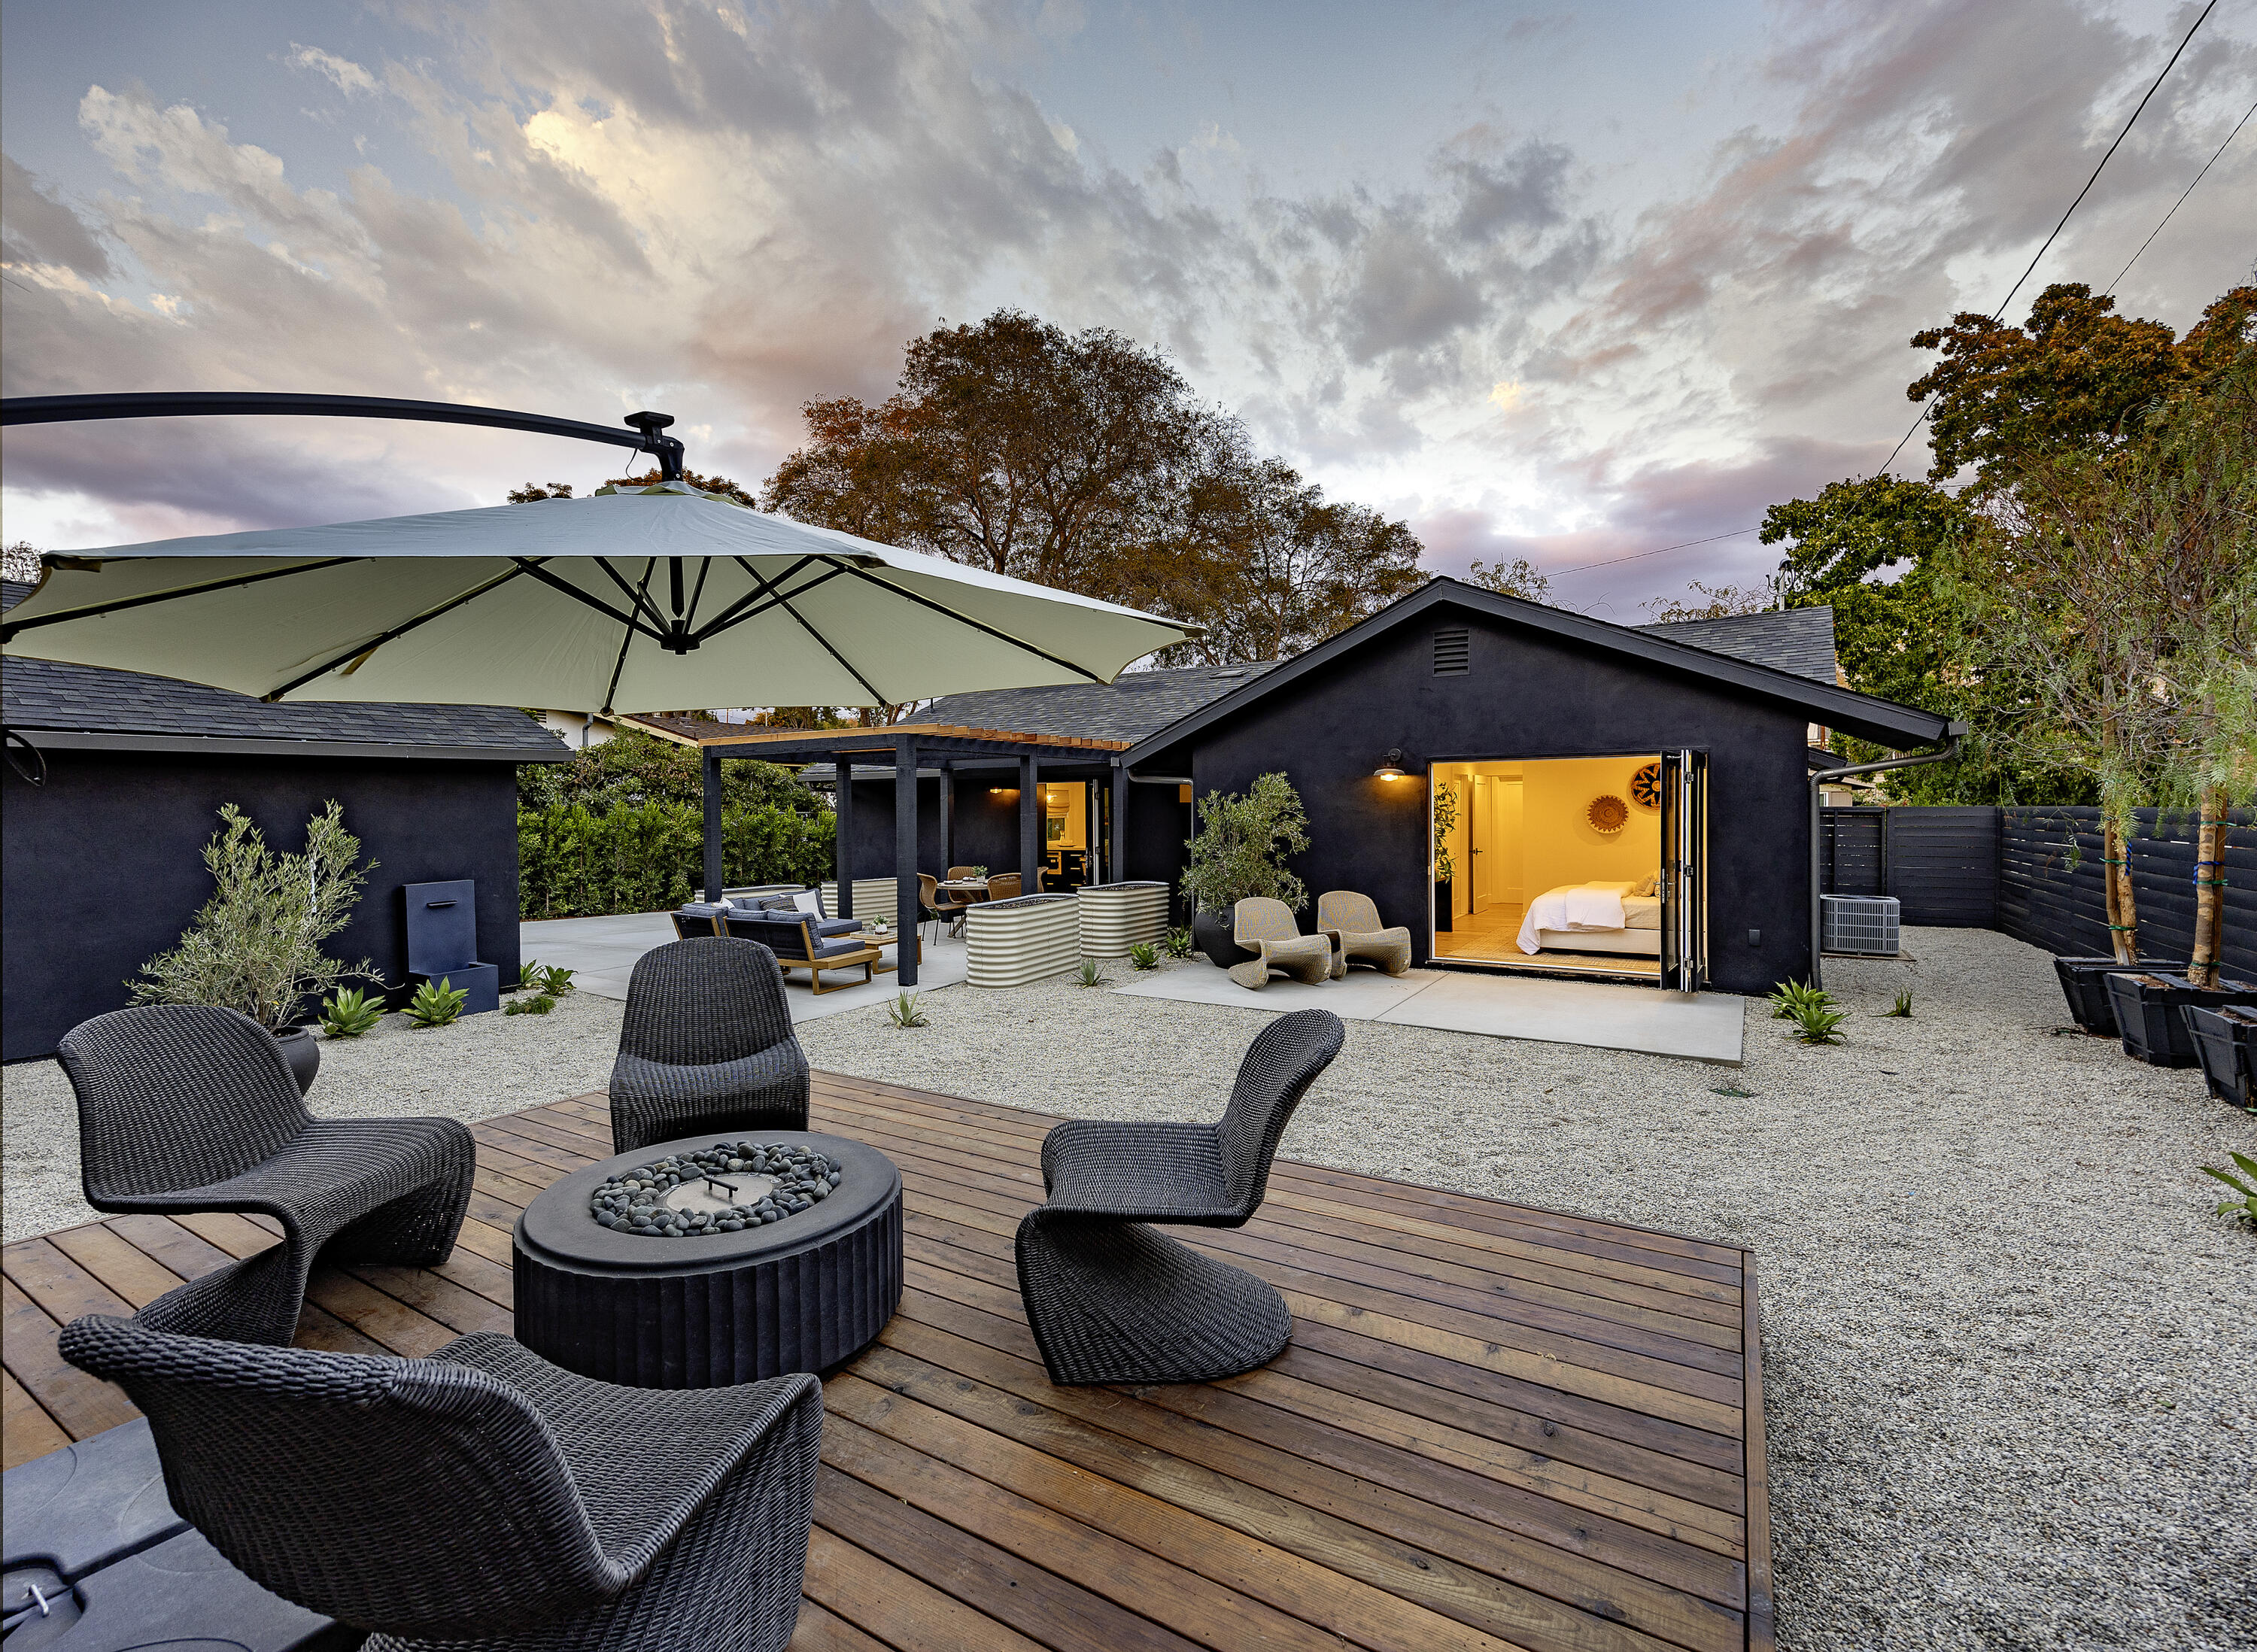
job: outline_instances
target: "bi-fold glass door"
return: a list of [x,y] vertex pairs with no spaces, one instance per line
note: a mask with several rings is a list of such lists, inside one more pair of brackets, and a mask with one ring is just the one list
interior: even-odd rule
[[1697,992],[1708,980],[1706,886],[1706,752],[1682,749],[1661,753],[1660,801],[1661,985],[1667,990]]

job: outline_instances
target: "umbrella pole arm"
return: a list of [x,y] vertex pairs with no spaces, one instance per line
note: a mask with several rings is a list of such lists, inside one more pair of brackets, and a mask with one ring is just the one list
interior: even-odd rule
[[129,418],[231,415],[361,417],[451,423],[505,428],[630,448],[655,455],[663,481],[683,480],[684,443],[662,431],[675,420],[669,415],[645,411],[626,416],[629,429],[487,406],[379,397],[259,392],[186,392],[38,396],[0,399],[0,427]]

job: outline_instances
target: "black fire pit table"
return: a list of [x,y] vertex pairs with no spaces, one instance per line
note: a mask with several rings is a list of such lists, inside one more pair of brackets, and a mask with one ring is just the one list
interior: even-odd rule
[[517,1223],[514,1239],[515,1336],[529,1349],[568,1370],[604,1381],[655,1388],[716,1387],[836,1367],[871,1342],[896,1310],[902,1288],[902,1184],[897,1167],[881,1153],[844,1137],[763,1129],[659,1143],[566,1175],[538,1195]]

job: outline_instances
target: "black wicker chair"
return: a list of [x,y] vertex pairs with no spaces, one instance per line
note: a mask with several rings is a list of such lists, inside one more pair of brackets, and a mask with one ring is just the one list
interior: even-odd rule
[[631,974],[618,1055],[609,1086],[614,1151],[624,1154],[650,1144],[705,1133],[807,1129],[810,1070],[792,1028],[780,969],[771,950],[754,942],[716,936],[682,939],[644,954]]
[[1258,1034],[1242,1062],[1228,1107],[1218,1124],[1068,1121],[1049,1132],[1041,1152],[1048,1201],[1022,1221],[1016,1237],[1017,1272],[1027,1316],[1051,1380],[1058,1385],[1206,1381],[1252,1369],[1276,1357],[1291,1337],[1291,1315],[1278,1292],[1264,1281],[1164,1235],[1149,1223],[1236,1228],[1259,1209],[1279,1138],[1306,1090],[1341,1048],[1345,1028],[1329,1011],[1305,1010],[1284,1015]]
[[823,1410],[818,1382],[804,1373],[730,1388],[636,1389],[577,1377],[495,1333],[472,1334],[415,1360],[269,1348],[167,1335],[122,1319],[96,1316],[77,1319],[61,1332],[60,1353],[78,1367],[117,1382],[149,1417],[172,1505],[236,1566],[276,1594],[377,1635],[367,1652],[443,1646],[459,1652],[606,1648],[777,1652],[791,1639],[801,1592]]
[[106,1014],[82,1023],[62,1038],[58,1055],[76,1095],[84,1196],[96,1210],[117,1212],[252,1212],[279,1221],[284,1242],[165,1294],[142,1310],[142,1321],[159,1330],[283,1346],[292,1341],[308,1276],[317,1258],[427,1266],[449,1255],[467,1205],[475,1170],[475,1141],[465,1125],[451,1119],[316,1119],[308,1113],[278,1042],[252,1020],[230,1010],[193,1006],[146,1006]]

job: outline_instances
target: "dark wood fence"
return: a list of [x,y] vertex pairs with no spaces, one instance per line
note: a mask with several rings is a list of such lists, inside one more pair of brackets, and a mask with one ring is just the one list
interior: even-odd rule
[[[2101,887],[2101,817],[2094,807],[1861,808],[1822,810],[1821,888],[1830,893],[1895,895],[1906,923],[1992,928],[2055,953],[2098,955],[2110,950]],[[2183,958],[2191,948],[2195,893],[2192,883],[2196,822],[2191,812],[2138,811],[2130,856],[2143,954]],[[2257,979],[2257,819],[2237,809],[2226,831],[2221,964],[2232,974]]]

